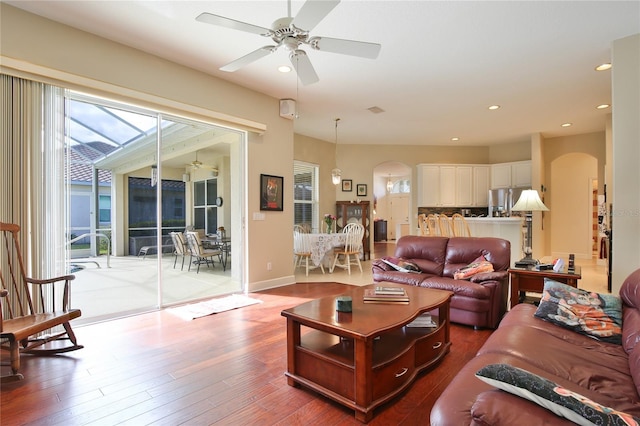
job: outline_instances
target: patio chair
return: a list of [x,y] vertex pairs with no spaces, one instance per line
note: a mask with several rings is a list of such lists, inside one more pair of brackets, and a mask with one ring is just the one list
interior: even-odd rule
[[195,258],[195,263],[197,263],[197,273],[199,273],[200,264],[204,262],[207,266],[211,265],[215,266],[213,258],[217,256],[224,269],[224,264],[222,258],[222,251],[215,249],[204,249],[198,233],[193,231],[188,231],[186,234],[189,250],[191,257],[189,267],[189,271],[193,262],[192,259]]
[[191,259],[190,252],[184,238],[183,234],[179,232],[171,232],[170,234],[174,247],[174,269],[175,269],[178,256],[182,256],[182,263],[181,270],[183,270],[185,257],[189,255],[191,264]]

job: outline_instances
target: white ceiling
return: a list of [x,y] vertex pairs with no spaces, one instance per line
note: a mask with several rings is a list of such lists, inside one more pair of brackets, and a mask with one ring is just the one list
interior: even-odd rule
[[[198,22],[194,18],[204,11],[268,28],[279,17],[287,16],[287,1],[8,1],[4,2],[28,11],[174,61],[267,94],[276,98],[298,98],[298,114],[293,127],[297,133],[330,141],[335,139],[334,119],[339,116],[339,144],[488,145],[529,140],[531,133],[540,133],[547,137],[603,131],[606,117],[613,110],[595,110],[598,104],[611,103],[611,72],[594,72],[594,66],[611,60],[611,41],[640,32],[640,1],[366,1],[344,0],[312,30],[311,35],[381,43],[380,57],[372,60],[306,49],[321,81],[307,87],[297,83],[295,73],[281,74],[276,67],[290,62],[284,48],[234,73],[221,72],[218,68],[272,41],[261,36]],[[294,17],[304,2],[293,1],[290,10]],[[375,114],[367,110],[375,105],[386,112]],[[486,109],[494,103],[502,106],[497,112]],[[566,121],[574,124],[567,129],[560,126]]]

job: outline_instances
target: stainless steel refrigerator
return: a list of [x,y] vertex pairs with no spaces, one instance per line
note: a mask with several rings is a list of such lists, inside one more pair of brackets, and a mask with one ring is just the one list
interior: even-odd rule
[[489,190],[489,217],[508,217],[512,215],[512,208],[518,200],[523,190],[530,189],[522,187],[515,187],[511,188],[505,188]]

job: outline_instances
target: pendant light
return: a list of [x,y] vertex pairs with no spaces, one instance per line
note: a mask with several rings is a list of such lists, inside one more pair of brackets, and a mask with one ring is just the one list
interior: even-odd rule
[[390,173],[387,181],[386,188],[388,192],[391,192],[393,188],[393,183],[391,179],[390,175]]
[[[341,180],[341,171],[340,169],[336,167],[331,172],[332,182],[335,186],[336,185],[340,184]],[[337,155],[338,135],[338,123],[340,120],[340,118],[336,118],[335,121],[335,161],[337,164]]]

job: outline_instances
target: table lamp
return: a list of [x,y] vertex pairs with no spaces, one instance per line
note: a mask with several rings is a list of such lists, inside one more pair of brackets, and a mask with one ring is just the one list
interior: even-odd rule
[[526,243],[524,249],[525,257],[515,263],[515,267],[524,267],[536,265],[538,261],[532,258],[532,211],[550,211],[541,200],[536,190],[524,190],[516,203],[511,210],[514,211],[525,211],[525,220],[527,231]]

